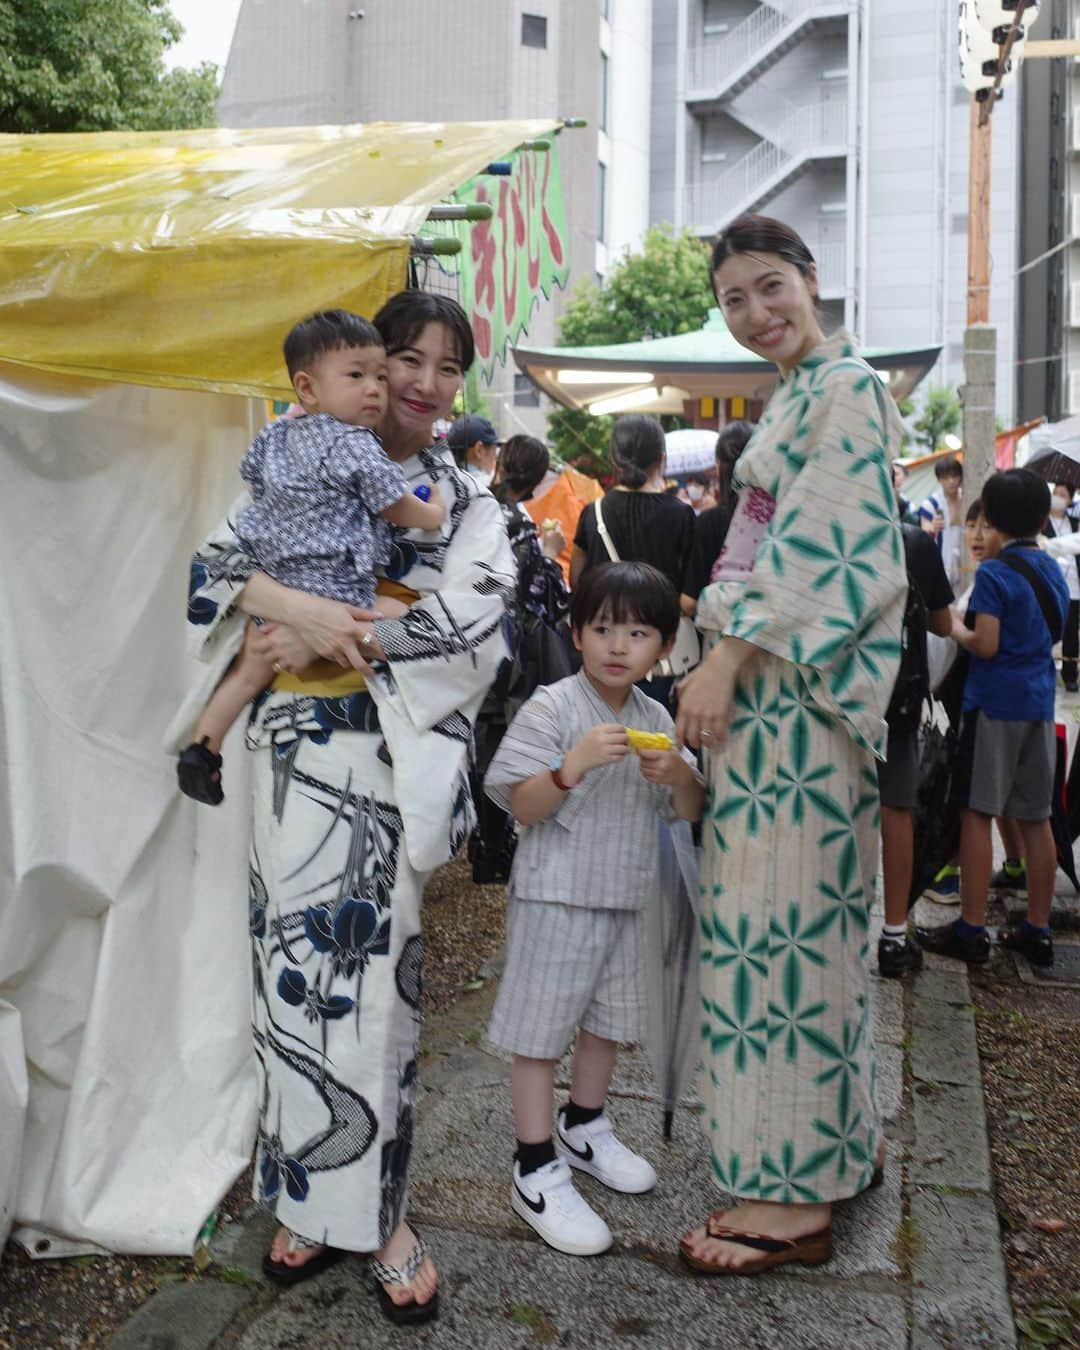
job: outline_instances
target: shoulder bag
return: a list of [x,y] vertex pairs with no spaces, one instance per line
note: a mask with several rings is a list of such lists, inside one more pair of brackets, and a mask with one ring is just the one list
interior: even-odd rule
[[[682,677],[699,664],[701,657],[701,641],[693,620],[684,615],[680,615],[675,641],[670,652],[654,666],[650,678]],[[593,503],[598,533],[612,563],[621,561],[603,518],[600,499]]]

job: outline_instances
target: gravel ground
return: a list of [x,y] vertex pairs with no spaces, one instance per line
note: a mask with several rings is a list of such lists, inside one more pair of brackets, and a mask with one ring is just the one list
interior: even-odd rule
[[[81,1257],[72,1259],[32,1261],[10,1242],[0,1258],[0,1350],[88,1350],[105,1345],[109,1337],[156,1289],[168,1283],[201,1278],[190,1258]],[[468,863],[456,858],[433,875],[424,896],[425,969],[424,1008],[426,1015],[445,1013],[473,982],[503,941],[505,902],[502,886],[474,887]],[[223,1216],[232,1222],[238,1219],[250,1200],[250,1171],[238,1180],[223,1205]],[[212,1268],[208,1276],[227,1279],[228,1275]]]
[[997,952],[989,968],[972,971],[971,982],[986,1098],[997,1200],[1014,1312],[1021,1346],[1080,1347],[1080,997],[1080,991],[1025,985],[1019,980],[1012,957]]

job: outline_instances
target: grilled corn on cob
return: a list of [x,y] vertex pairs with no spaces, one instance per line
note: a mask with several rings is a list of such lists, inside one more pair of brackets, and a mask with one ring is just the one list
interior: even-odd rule
[[636,752],[643,750],[669,750],[673,748],[673,740],[664,733],[657,733],[627,728],[627,735],[632,749]]

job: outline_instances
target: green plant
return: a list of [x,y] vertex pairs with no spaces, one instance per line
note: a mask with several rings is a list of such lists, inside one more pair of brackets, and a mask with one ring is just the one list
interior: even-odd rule
[[205,62],[195,70],[165,70],[164,52],[178,40],[183,30],[166,0],[0,0],[0,131],[10,133],[169,129],[214,125],[218,86],[218,67]]
[[[563,312],[559,326],[560,344],[568,346],[600,346],[674,335],[701,329],[714,302],[709,273],[707,247],[690,231],[675,232],[669,225],[653,225],[645,234],[640,253],[624,253],[611,269],[603,288],[590,279],[580,282]],[[562,408],[549,415],[548,438],[554,450],[566,462],[596,477],[610,470],[607,448],[614,419]]]
[[962,425],[962,407],[959,396],[955,390],[947,386],[931,386],[927,391],[921,414],[913,423],[914,439],[927,453],[932,453],[941,448],[945,436],[956,433]]

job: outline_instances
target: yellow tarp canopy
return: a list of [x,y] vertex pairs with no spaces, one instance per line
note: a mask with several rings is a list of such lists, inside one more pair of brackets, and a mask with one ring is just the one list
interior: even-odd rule
[[524,141],[551,133],[560,123],[537,119],[501,122],[392,124],[146,133],[126,132],[28,136],[0,135],[0,359],[37,368],[132,383],[269,396],[287,395],[289,387],[281,356],[281,339],[297,318],[321,308],[341,306],[369,316],[405,282],[411,235],[420,232],[430,206]]

